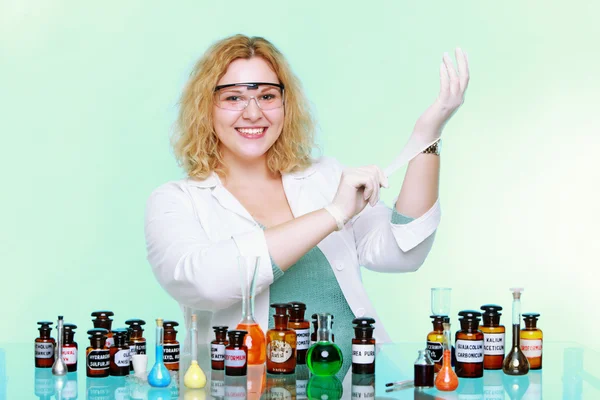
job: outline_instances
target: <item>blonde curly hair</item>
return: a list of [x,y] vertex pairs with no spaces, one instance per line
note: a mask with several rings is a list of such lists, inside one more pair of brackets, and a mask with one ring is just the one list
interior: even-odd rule
[[261,37],[250,37],[239,34],[218,41],[209,48],[195,66],[181,96],[177,128],[172,138],[172,144],[175,155],[180,165],[191,178],[206,179],[213,171],[221,175],[227,175],[219,145],[220,143],[213,126],[214,87],[225,73],[230,63],[237,59],[249,59],[253,57],[261,57],[269,64],[285,88],[284,125],[280,136],[267,152],[267,166],[273,172],[291,172],[304,169],[311,164],[311,152],[314,146],[314,135],[315,125],[308,102],[303,92],[301,85],[282,54],[273,44]]

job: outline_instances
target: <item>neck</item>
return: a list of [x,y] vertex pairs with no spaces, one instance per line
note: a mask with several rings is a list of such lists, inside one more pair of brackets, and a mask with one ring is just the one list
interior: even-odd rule
[[258,182],[263,182],[267,180],[272,180],[280,178],[280,174],[271,172],[268,167],[266,155],[252,159],[243,159],[236,157],[226,151],[223,158],[227,168],[227,177],[221,177],[225,186],[249,185],[253,185]]

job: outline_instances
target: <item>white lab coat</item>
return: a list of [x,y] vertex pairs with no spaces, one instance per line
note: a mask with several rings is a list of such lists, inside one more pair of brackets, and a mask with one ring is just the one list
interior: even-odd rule
[[[186,324],[192,311],[198,315],[199,343],[206,343],[213,339],[212,325],[236,326],[241,316],[241,292],[237,261],[237,255],[261,255],[255,301],[255,316],[264,332],[268,331],[269,287],[273,280],[272,266],[263,230],[241,204],[222,184],[215,173],[205,180],[185,179],[164,184],[152,193],[147,204],[145,227],[148,260],[159,283],[182,306]],[[389,342],[390,338],[372,305],[362,284],[360,266],[379,272],[413,272],[422,265],[431,248],[440,219],[440,208],[438,200],[424,215],[405,225],[390,224],[392,210],[381,201],[374,207],[368,206],[347,224],[343,230],[330,234],[317,245],[327,259],[351,309],[357,317],[370,316],[376,319],[375,337],[379,343]],[[342,164],[331,158],[321,158],[305,171],[283,174],[283,186],[294,218],[322,208],[331,202],[336,192],[343,168]],[[317,282],[298,282],[299,285],[320,284]]]

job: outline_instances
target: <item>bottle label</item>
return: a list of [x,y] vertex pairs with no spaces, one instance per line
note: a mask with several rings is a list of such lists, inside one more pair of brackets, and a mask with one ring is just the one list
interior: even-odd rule
[[133,357],[136,353],[136,349],[135,344],[131,343],[129,347],[130,351],[130,355]]
[[357,364],[370,364],[374,363],[375,359],[375,345],[371,344],[364,345],[356,344],[352,344],[352,363]]
[[505,333],[484,333],[484,355],[505,355]]
[[131,356],[129,350],[130,349],[122,350],[124,349],[117,351],[114,356],[114,363],[119,367],[129,367]]
[[276,400],[291,400],[296,398],[294,395],[293,397],[291,392],[284,387],[272,387],[267,393],[267,397],[265,398]]
[[352,385],[352,391],[351,396],[352,394],[352,399],[374,399],[375,397],[375,390],[374,386],[370,385]]
[[138,342],[134,344],[135,346],[135,354],[146,354],[146,342]]
[[427,349],[429,356],[433,362],[441,362],[443,358],[443,344],[439,342],[427,341]]
[[534,358],[542,356],[542,339],[529,340],[531,339],[521,339],[520,342],[521,349],[527,358]]
[[77,355],[78,351],[77,348],[73,347],[63,347],[62,355],[63,361],[64,361],[66,365],[73,365],[77,363]]
[[223,380],[221,380],[211,379],[211,396],[219,398],[223,398],[225,394],[225,384]]
[[225,367],[243,367],[247,362],[246,358],[246,354],[243,350],[227,349],[225,351]]
[[179,362],[180,358],[180,345],[178,344],[164,344],[163,349],[164,347],[163,354],[163,362],[166,364],[174,364]]
[[45,359],[49,359],[54,357],[54,347],[53,343],[35,343],[35,356],[36,358]]
[[297,338],[297,345],[296,349],[299,350],[305,350],[309,348],[310,346],[310,329],[299,329],[295,330]]
[[307,385],[308,381],[307,380],[303,380],[297,379],[296,382],[296,398],[299,399],[306,399],[307,397],[307,392],[306,394],[307,389]]
[[114,346],[114,337],[110,336],[112,337],[107,337],[106,342],[106,347],[110,348],[110,347]]
[[456,340],[456,358],[457,362],[472,363],[482,363],[484,354],[483,353],[483,341],[481,340],[471,341],[473,340]]
[[110,364],[110,357],[109,350],[93,350],[88,354],[87,359],[87,365],[89,369],[96,370],[105,370],[109,368]]
[[294,353],[292,348],[289,343],[279,340],[272,340],[267,346],[267,356],[270,361],[276,363],[283,363],[290,359]]
[[504,400],[505,398],[505,391],[503,386],[490,385],[488,386],[484,386],[483,389],[483,398],[486,400]]
[[65,382],[62,392],[62,398],[67,399],[76,399],[78,393],[77,380],[71,379]]
[[224,361],[225,359],[225,345],[219,344],[211,344],[211,360],[214,361]]

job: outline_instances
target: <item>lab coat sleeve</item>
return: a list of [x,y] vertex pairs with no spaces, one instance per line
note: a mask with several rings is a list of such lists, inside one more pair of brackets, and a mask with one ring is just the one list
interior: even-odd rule
[[260,228],[219,241],[211,241],[203,228],[197,215],[191,198],[184,188],[171,182],[160,187],[152,193],[147,203],[145,219],[145,234],[148,260],[155,276],[161,286],[179,303],[196,309],[214,311],[226,308],[241,300],[241,283],[237,259],[238,255],[261,255],[256,288],[257,293],[267,288],[273,281],[273,273],[264,233]]

